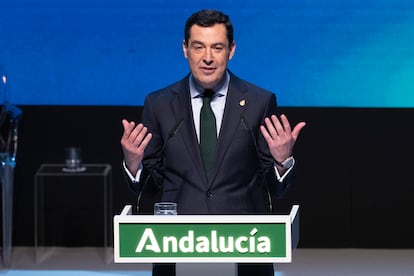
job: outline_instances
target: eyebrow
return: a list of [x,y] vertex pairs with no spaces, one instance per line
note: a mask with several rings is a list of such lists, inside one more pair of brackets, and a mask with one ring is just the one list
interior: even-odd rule
[[[212,46],[221,46],[226,47],[226,43],[220,42],[216,42],[218,43],[213,43]],[[206,44],[202,42],[197,40],[195,40],[191,42],[190,45],[199,44],[204,45]]]

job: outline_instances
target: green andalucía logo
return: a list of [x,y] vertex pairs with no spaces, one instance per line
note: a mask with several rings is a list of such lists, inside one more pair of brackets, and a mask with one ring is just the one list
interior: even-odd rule
[[123,257],[250,257],[284,257],[286,253],[285,250],[285,224],[279,224],[264,223],[256,224],[246,223],[224,224],[155,224],[120,224],[120,255]]
[[150,251],[157,253],[167,253],[171,252],[175,253],[179,252],[188,253],[211,253],[231,253],[236,252],[244,254],[249,252],[254,253],[270,253],[270,247],[271,243],[269,237],[263,236],[255,237],[258,231],[257,228],[253,228],[250,232],[250,236],[241,236],[237,237],[231,236],[219,236],[217,231],[212,230],[209,236],[195,236],[194,231],[189,230],[187,235],[181,237],[171,236],[165,236],[160,239],[157,238],[151,228],[146,228],[140,240],[136,249],[137,254],[143,252],[143,250]]

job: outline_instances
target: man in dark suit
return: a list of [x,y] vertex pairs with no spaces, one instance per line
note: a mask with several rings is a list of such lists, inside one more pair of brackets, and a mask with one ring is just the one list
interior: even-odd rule
[[[294,163],[292,151],[297,138],[305,123],[298,123],[292,130],[286,115],[276,116],[277,110],[276,98],[274,94],[238,78],[228,70],[227,65],[235,53],[236,45],[233,39],[233,28],[228,16],[218,11],[202,10],[194,14],[187,20],[183,45],[184,56],[188,61],[191,73],[183,79],[165,88],[150,94],[146,97],[141,124],[123,120],[124,133],[121,139],[124,156],[124,165],[132,189],[139,194],[146,185],[161,188],[161,201],[177,202],[178,214],[257,214],[270,213],[272,209],[272,198],[282,196],[289,185]],[[262,266],[258,265],[239,265],[239,275],[272,275],[273,265]],[[207,105],[212,115],[214,128],[206,131],[206,113]],[[206,140],[211,141],[208,147],[204,146]],[[158,270],[154,268],[154,275],[160,275]],[[207,132],[214,136],[206,139]],[[166,275],[173,275],[170,270]],[[260,274],[259,269],[266,271]]]

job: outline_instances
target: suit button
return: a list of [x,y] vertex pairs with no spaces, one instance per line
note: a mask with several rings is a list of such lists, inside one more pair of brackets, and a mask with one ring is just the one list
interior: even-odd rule
[[213,193],[209,192],[207,193],[207,197],[212,197],[213,195]]

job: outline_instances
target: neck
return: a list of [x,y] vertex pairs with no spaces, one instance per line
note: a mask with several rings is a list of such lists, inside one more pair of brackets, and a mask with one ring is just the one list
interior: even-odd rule
[[227,71],[222,78],[216,86],[212,88],[208,88],[204,87],[197,82],[194,78],[192,74],[190,77],[190,80],[193,84],[195,88],[199,93],[203,93],[203,91],[208,89],[216,92],[221,89],[226,82],[228,75]]

